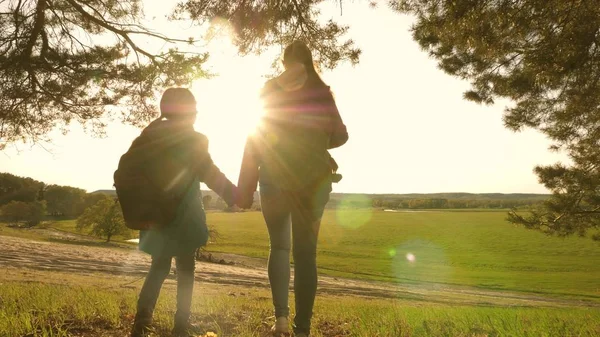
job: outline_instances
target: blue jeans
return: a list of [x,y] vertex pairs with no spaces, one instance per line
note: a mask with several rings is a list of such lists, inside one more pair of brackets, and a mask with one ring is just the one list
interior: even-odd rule
[[[151,324],[153,312],[163,283],[170,272],[171,267],[172,257],[168,256],[163,257],[157,256],[153,256],[151,266],[140,293],[137,305],[137,312],[133,329],[134,335],[141,333]],[[194,254],[176,257],[177,281],[177,311],[175,315],[175,328],[182,327],[188,324],[191,310],[191,305],[194,281],[195,259]]]
[[285,191],[271,185],[260,185],[261,208],[268,229],[270,240],[270,251],[268,265],[268,271],[276,317],[287,317],[289,313],[289,296],[290,266],[289,255],[293,239],[294,276],[294,287],[296,315],[294,319],[294,332],[309,334],[317,286],[317,273],[316,256],[317,242],[321,219],[331,191],[331,182],[317,187],[303,191]]

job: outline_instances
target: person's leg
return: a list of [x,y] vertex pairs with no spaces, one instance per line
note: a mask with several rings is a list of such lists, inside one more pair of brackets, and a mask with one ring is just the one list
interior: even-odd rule
[[270,250],[268,264],[268,273],[272,294],[276,318],[289,316],[289,293],[290,271],[290,253],[291,243],[290,210],[283,197],[283,194],[276,188],[261,186],[260,193],[261,206],[263,215],[268,229],[270,241]]
[[331,189],[330,185],[321,187],[315,191],[311,191],[307,193],[294,193],[289,196],[292,201],[292,222],[293,244],[294,268],[295,272],[294,285],[296,315],[294,319],[294,332],[297,334],[303,333],[308,336],[310,332],[310,323],[312,316],[317,287],[317,274],[316,253],[318,236],[321,220],[324,210],[325,205],[329,199],[329,193]]
[[175,316],[175,325],[174,330],[177,331],[182,330],[182,332],[188,328],[191,311],[191,306],[195,276],[194,274],[195,268],[195,257],[193,253],[192,254],[176,257],[177,283],[177,310]]
[[170,271],[171,261],[172,257],[154,257],[153,255],[151,266],[141,290],[140,293],[137,305],[137,311],[132,332],[132,336],[138,336],[144,333],[148,328],[152,321],[152,316],[158,297],[160,290],[165,279],[168,275]]

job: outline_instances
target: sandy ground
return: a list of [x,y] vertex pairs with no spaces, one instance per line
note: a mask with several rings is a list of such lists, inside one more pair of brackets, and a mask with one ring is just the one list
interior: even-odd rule
[[[149,268],[150,256],[131,248],[108,247],[92,242],[81,242],[74,244],[40,241],[12,237],[0,236],[0,271],[4,268],[70,273],[86,275],[102,273],[108,275],[135,276],[143,277]],[[419,284],[415,285],[365,281],[319,276],[319,293],[341,296],[355,296],[371,298],[391,298],[421,302],[487,306],[519,306],[558,307],[589,306],[600,307],[600,303],[589,301],[546,297],[534,294],[491,291],[474,288],[440,285]],[[196,268],[196,281],[204,283],[210,283],[247,288],[255,287],[268,288],[268,279],[266,269],[266,261],[259,259],[253,259],[232,255],[225,255],[228,261],[235,260],[236,264],[232,266],[198,262]],[[47,233],[73,241],[82,239],[76,235],[67,235],[60,233]]]

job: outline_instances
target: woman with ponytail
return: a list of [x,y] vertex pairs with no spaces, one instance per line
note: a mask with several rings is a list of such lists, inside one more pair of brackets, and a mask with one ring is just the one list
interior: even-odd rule
[[295,306],[296,310],[293,327],[296,337],[307,337],[310,332],[310,326],[317,286],[317,272],[316,257],[317,241],[321,219],[332,188],[332,173],[336,168],[327,150],[343,145],[348,139],[346,128],[342,121],[330,89],[319,76],[314,66],[311,51],[304,43],[297,41],[285,48],[283,57],[284,73],[266,83],[261,94],[265,107],[265,113],[260,128],[247,140],[238,186],[240,193],[239,206],[246,208],[251,206],[254,193],[259,183],[261,207],[270,237],[270,249],[268,269],[276,320],[273,331],[276,336],[289,333],[289,323],[288,290],[290,278],[290,251],[293,240]]

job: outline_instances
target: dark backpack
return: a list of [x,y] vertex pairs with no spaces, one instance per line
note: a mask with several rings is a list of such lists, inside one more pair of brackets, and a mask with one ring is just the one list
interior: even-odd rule
[[125,222],[128,228],[136,230],[146,230],[152,228],[163,228],[174,220],[178,206],[181,201],[180,197],[165,192],[154,184],[144,171],[143,167],[134,167],[127,165],[128,158],[127,153],[121,157],[118,168],[114,173],[114,184]]
[[[118,168],[114,173],[114,184],[125,222],[128,228],[136,230],[147,230],[151,228],[162,228],[174,221],[179,204],[183,198],[183,193],[175,194],[158,182],[154,175],[150,174],[150,169],[155,161],[161,161],[172,166],[183,166],[173,160],[164,159],[160,151],[151,151],[143,144],[148,142],[142,136],[134,142],[130,148],[120,159]],[[168,169],[158,170],[168,177],[171,173]]]

